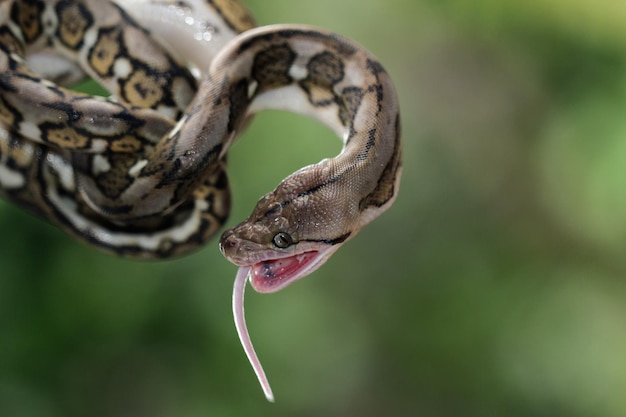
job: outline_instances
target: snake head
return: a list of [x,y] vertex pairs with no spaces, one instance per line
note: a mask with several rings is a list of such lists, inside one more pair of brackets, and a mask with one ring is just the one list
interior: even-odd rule
[[290,197],[290,193],[285,193],[282,187],[286,180],[275,191],[261,198],[250,217],[245,221],[223,234],[220,243],[220,250],[227,259],[240,267],[235,280],[233,294],[233,312],[237,332],[245,352],[269,401],[274,399],[270,385],[250,339],[244,316],[244,294],[247,280],[257,292],[264,293],[275,292],[318,269],[338,248],[340,243],[317,238],[316,233],[326,233],[325,229],[315,217],[313,205],[299,199]]
[[[338,224],[346,222],[332,219],[340,219],[327,210],[335,205],[327,202],[320,202],[326,209],[319,210],[320,205],[302,196],[293,198],[293,192],[285,196],[280,187],[261,199],[248,219],[223,234],[220,243],[220,249],[225,257],[239,267],[250,267],[250,283],[257,292],[270,293],[278,291],[296,280],[308,275],[323,265],[338,248],[350,235],[350,231],[340,232],[340,238],[329,238],[329,233],[336,235],[341,228]],[[345,215],[340,218],[345,220]]]
[[[220,243],[220,250],[227,259],[239,266],[233,289],[233,312],[237,332],[245,352],[269,401],[274,399],[270,385],[250,339],[244,316],[244,293],[247,280],[257,292],[266,293],[276,292],[293,282],[308,275],[320,267],[352,234],[352,230],[358,222],[358,211],[351,202],[356,201],[343,193],[338,193],[327,181],[321,185],[311,185],[311,178],[319,178],[316,167],[310,166],[304,168],[288,177],[272,192],[262,197],[248,219],[223,234]],[[337,238],[328,238],[328,236],[340,236]]]

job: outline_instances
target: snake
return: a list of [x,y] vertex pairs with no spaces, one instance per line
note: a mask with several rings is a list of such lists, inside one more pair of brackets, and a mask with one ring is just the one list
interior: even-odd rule
[[[350,39],[320,28],[293,23],[257,27],[249,10],[234,0],[0,0],[0,196],[57,226],[79,240],[115,255],[143,259],[166,258],[186,254],[204,245],[227,221],[231,204],[226,167],[227,151],[259,111],[270,109],[294,112],[313,118],[335,132],[344,144],[339,154],[291,173],[272,191],[261,197],[248,219],[224,232],[218,245],[224,256],[238,267],[233,290],[233,312],[240,341],[268,400],[273,401],[273,393],[251,342],[245,322],[243,298],[247,282],[260,293],[273,293],[318,269],[345,243],[394,203],[403,167],[398,96],[388,73],[372,54]],[[94,79],[106,92],[92,96],[72,87],[84,79]],[[289,156],[278,150],[270,166]]]

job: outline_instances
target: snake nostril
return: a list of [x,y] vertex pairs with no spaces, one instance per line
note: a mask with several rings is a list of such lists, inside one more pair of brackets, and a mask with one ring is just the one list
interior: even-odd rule
[[236,237],[231,234],[223,237],[220,242],[220,249],[223,254],[226,252],[232,251],[236,249],[239,243],[239,241]]

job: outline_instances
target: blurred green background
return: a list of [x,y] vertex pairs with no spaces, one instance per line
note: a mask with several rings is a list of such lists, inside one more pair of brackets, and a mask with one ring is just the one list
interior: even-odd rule
[[[326,27],[353,38],[375,53],[393,76],[401,98],[405,155],[403,184],[396,205],[335,255],[324,268],[280,293],[262,296],[248,291],[246,303],[249,329],[276,395],[276,404],[267,404],[239,344],[232,321],[230,299],[236,268],[220,256],[216,239],[196,254],[177,260],[150,263],[116,259],[74,241],[56,229],[0,201],[0,417],[281,416],[551,416],[626,416],[626,25],[626,3],[617,1],[549,0],[317,0],[313,2],[247,0],[259,23],[301,22]],[[229,226],[247,217],[257,199],[293,170],[338,152],[341,144],[326,129],[301,117],[279,113],[262,113],[230,152],[230,175],[235,202]]]

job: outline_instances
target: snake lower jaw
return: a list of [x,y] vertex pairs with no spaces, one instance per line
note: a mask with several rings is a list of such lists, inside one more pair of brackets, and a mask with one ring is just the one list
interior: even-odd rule
[[254,290],[260,293],[270,293],[277,292],[295,281],[308,275],[320,267],[330,255],[327,250],[323,251],[313,250],[285,257],[281,257],[276,259],[269,259],[253,264],[250,268],[250,283]]
[[220,251],[232,263],[242,268],[248,268],[250,276],[249,281],[254,290],[260,293],[274,293],[284,288],[295,281],[307,276],[322,266],[341,245],[317,241],[301,241],[286,249],[275,249],[240,236],[242,232],[232,229],[224,233],[220,241]]

